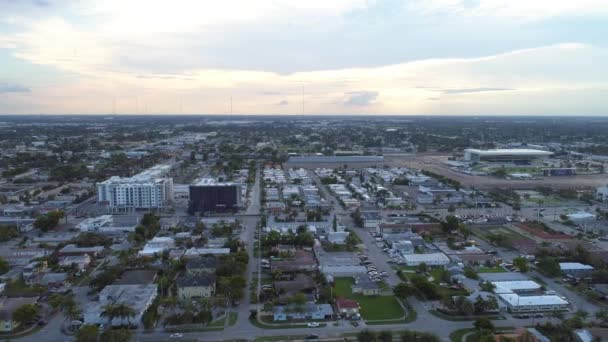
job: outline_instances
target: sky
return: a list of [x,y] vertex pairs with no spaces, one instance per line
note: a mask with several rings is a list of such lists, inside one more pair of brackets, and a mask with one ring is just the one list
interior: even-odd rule
[[608,115],[608,0],[335,0],[168,0],[77,0],[0,0],[0,114],[405,114],[482,115]]

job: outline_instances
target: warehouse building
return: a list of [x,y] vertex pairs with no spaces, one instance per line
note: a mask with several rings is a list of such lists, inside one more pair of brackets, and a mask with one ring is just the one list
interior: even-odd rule
[[468,162],[481,162],[501,164],[529,165],[548,157],[554,153],[546,151],[531,149],[492,149],[488,150],[470,149],[465,149],[464,160]]

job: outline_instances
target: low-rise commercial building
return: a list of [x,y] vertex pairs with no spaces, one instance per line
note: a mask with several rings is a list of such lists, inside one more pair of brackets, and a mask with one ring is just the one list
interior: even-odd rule
[[423,263],[429,266],[444,266],[449,264],[450,260],[445,254],[441,253],[431,253],[427,254],[407,254],[402,256],[407,266],[417,266]]
[[510,312],[527,312],[550,311],[566,310],[569,306],[569,302],[556,295],[521,296],[521,295],[514,293],[502,293],[497,295],[500,301],[502,301],[507,307]]
[[591,276],[591,275],[594,270],[592,266],[576,262],[566,262],[562,263],[559,263],[560,268],[563,273],[570,276],[577,278],[582,278]]
[[110,285],[105,287],[99,294],[99,301],[93,301],[88,303],[83,312],[84,320],[84,324],[102,324],[106,325],[110,323],[107,316],[102,314],[108,304],[125,304],[134,310],[136,316],[128,317],[114,317],[111,322],[112,326],[132,325],[140,322],[143,314],[153,302],[157,295],[157,284],[151,284],[149,285]]

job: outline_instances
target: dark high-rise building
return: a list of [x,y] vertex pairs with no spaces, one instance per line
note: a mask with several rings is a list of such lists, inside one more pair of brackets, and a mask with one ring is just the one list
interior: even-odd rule
[[212,179],[204,179],[196,184],[190,185],[189,190],[190,199],[189,204],[189,210],[190,214],[199,213],[235,211],[241,206],[241,188],[240,184],[232,183],[219,183]]

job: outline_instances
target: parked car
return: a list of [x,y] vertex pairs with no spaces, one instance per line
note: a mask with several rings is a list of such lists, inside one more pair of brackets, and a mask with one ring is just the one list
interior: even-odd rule
[[320,326],[320,324],[316,322],[310,322],[312,323],[308,323],[307,326],[307,327],[311,328],[315,328]]

